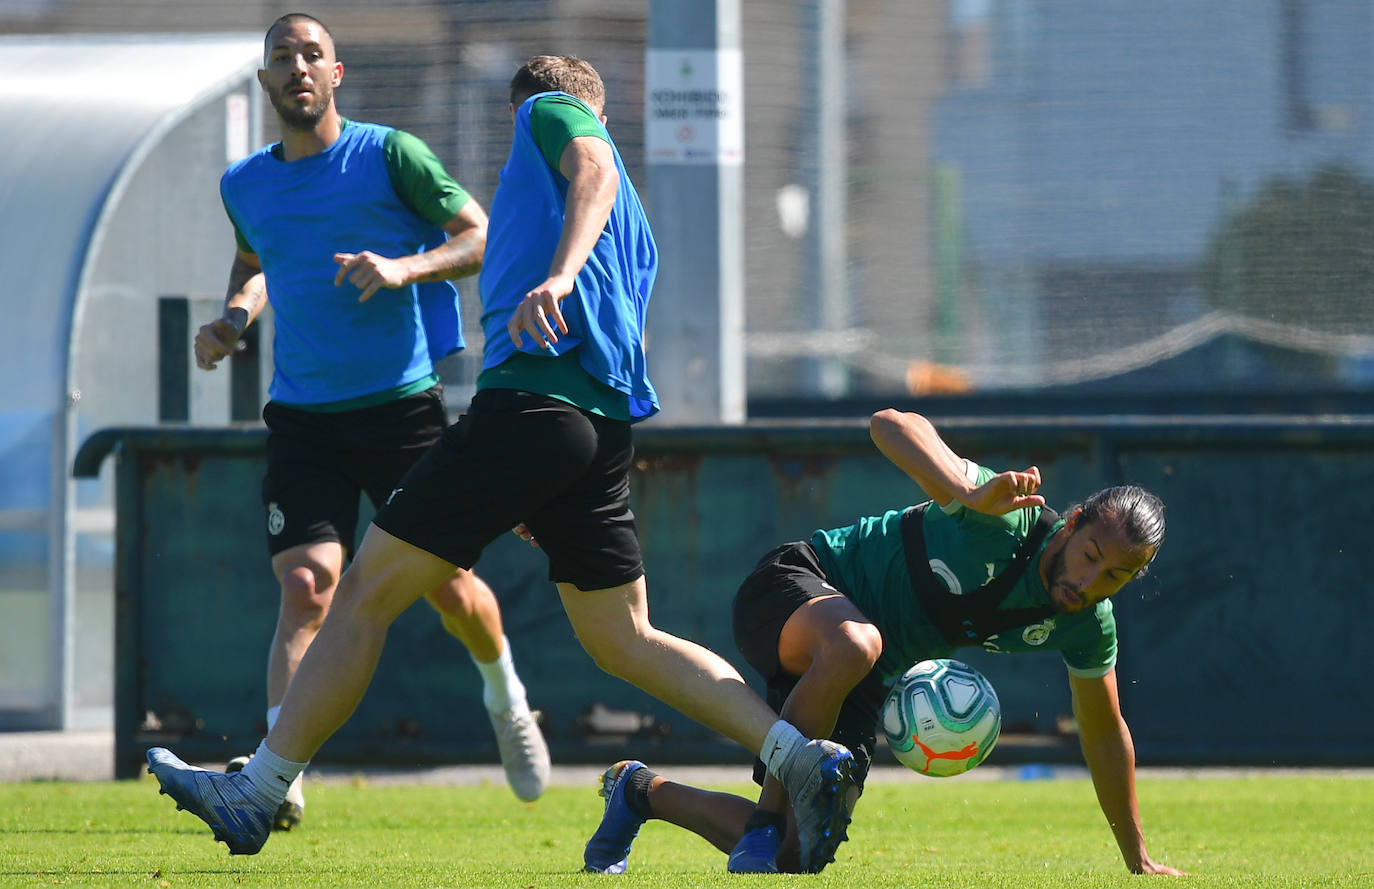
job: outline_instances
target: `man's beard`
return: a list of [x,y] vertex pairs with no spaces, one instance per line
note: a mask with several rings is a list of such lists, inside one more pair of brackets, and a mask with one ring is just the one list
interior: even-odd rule
[[316,126],[326,113],[332,100],[332,89],[328,84],[324,84],[317,95],[312,95],[312,101],[304,106],[296,105],[288,93],[290,86],[269,93],[269,98],[284,126],[294,130],[306,131],[311,130]]
[[1054,594],[1055,589],[1060,583],[1065,572],[1065,557],[1062,548],[1053,555],[1047,569],[1047,589],[1050,594],[1050,605],[1059,614],[1069,613],[1060,601]]

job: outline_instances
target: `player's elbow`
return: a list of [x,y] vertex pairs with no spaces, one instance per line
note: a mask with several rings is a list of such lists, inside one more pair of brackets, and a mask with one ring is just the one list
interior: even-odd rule
[[870,436],[873,441],[880,444],[885,435],[885,431],[895,423],[898,412],[892,408],[886,408],[871,415],[869,422]]
[[869,420],[870,438],[881,448],[885,442],[890,442],[900,437],[910,437],[910,430],[915,429],[928,430],[933,428],[927,419],[919,414],[900,411],[894,408],[887,408],[874,413]]

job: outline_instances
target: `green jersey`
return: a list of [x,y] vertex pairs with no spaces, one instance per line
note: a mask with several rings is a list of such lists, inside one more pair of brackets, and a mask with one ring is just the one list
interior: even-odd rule
[[[881,632],[885,644],[876,668],[887,683],[920,660],[953,656],[955,650],[925,613],[913,589],[901,533],[902,510],[892,510],[838,529],[816,531],[810,539],[831,584],[851,599]],[[955,502],[925,510],[923,521],[924,540],[932,572],[950,592],[959,595],[976,590],[1007,567],[1039,517],[1039,507],[1017,510],[1002,516],[984,515]],[[981,646],[992,653],[1059,650],[1071,674],[1086,677],[1105,676],[1115,665],[1117,646],[1116,629],[1110,600],[1076,614],[1055,614],[1035,623],[989,637]],[[1048,605],[1050,598],[1037,568],[1048,538],[1001,605],[1006,610]],[[994,476],[993,470],[968,462],[969,479],[980,485]]]

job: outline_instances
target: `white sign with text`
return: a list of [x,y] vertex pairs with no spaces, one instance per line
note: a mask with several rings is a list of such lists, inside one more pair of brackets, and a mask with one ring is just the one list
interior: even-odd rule
[[707,50],[683,50],[651,49],[646,54],[646,91],[645,156],[648,163],[741,165],[744,156],[742,55],[739,49]]

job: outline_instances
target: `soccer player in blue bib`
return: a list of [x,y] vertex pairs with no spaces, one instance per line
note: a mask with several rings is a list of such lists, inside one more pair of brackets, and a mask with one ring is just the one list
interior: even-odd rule
[[456,567],[471,567],[491,540],[515,527],[537,539],[577,638],[599,666],[760,754],[768,770],[784,784],[797,814],[801,869],[822,870],[844,839],[853,756],[833,741],[810,740],[768,706],[728,662],[703,647],[664,632],[650,624],[642,558],[629,498],[633,423],[655,414],[659,403],[645,371],[644,324],[658,253],[640,201],[604,123],[604,85],[590,64],[568,56],[537,56],[521,67],[510,83],[513,143],[492,202],[489,235],[480,281],[485,339],[483,369],[470,408],[411,469],[375,518],[336,593],[336,603],[290,685],[276,723],[248,766],[232,776],[192,770],[163,747],[149,750],[148,760],[164,791],[208,823],[234,853],[253,854],[269,837],[266,822],[288,784],[356,707],[377,664],[389,622]]
[[[1102,808],[1128,869],[1137,873],[1179,875],[1180,871],[1152,860],[1146,848],[1134,787],[1134,745],[1120,709],[1115,674],[1117,635],[1110,597],[1145,571],[1164,540],[1163,504],[1140,487],[1120,486],[1098,492],[1060,518],[1045,507],[1038,468],[998,473],[957,456],[921,415],[885,410],[871,418],[871,435],[880,451],[933,498],[910,509],[890,511],[777,548],[766,555],[739,588],[733,607],[733,629],[739,650],[765,680],[769,701],[803,732],[841,742],[856,756],[854,804],[871,763],[878,721],[888,685],[917,661],[953,656],[959,647],[977,645],[994,652],[1058,651],[1065,663],[1083,752]],[[785,796],[769,777],[757,802],[669,781],[635,759],[615,764],[603,776],[604,816],[585,853],[589,862],[615,860],[622,871],[640,824],[654,817],[694,831],[729,855],[731,872],[797,871]]]
[[[238,240],[223,316],[200,329],[193,344],[198,365],[208,371],[233,350],[242,333],[270,301],[273,312],[273,375],[263,418],[269,429],[264,497],[269,551],[282,603],[268,661],[268,727],[274,726],[288,685],[328,611],[355,536],[361,493],[380,507],[410,467],[448,426],[443,391],[432,362],[463,347],[455,288],[449,279],[475,273],[481,266],[487,233],[487,215],[451,177],[424,143],[406,132],[340,118],[333,99],[343,73],[328,29],[310,16],[295,14],[278,19],[267,32],[260,81],[278,115],[283,139],[230,166],[221,179],[221,195]],[[466,645],[484,680],[484,698],[512,789],[524,800],[538,799],[548,782],[549,754],[513,663],[491,588],[469,570],[459,569],[435,581],[424,593],[450,633]],[[277,813],[276,827],[288,829],[300,820],[305,802],[298,777]]]

